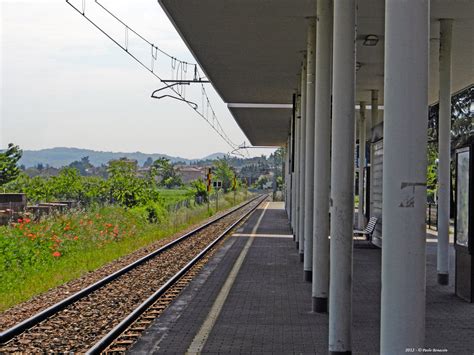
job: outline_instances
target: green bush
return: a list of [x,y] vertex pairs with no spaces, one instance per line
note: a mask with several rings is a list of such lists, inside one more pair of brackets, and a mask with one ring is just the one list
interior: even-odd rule
[[159,203],[154,202],[150,202],[145,205],[135,207],[130,211],[139,218],[146,220],[148,223],[159,224],[163,224],[167,222],[168,218],[168,214],[166,209]]

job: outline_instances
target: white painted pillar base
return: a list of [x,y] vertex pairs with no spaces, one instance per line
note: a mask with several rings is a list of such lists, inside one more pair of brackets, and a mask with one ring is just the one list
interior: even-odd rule
[[304,280],[308,282],[312,282],[313,236],[313,213],[314,191],[313,187],[314,183],[314,143],[315,139],[314,135],[315,119],[315,78],[316,36],[316,18],[309,18],[307,38],[307,64],[306,87],[306,112],[305,163],[305,200],[304,231]]
[[438,228],[437,263],[438,283],[442,285],[449,285],[449,227],[450,205],[450,157],[451,153],[450,148],[451,144],[451,49],[452,27],[452,20],[442,19],[440,23],[439,75],[439,129],[438,136],[439,140],[438,145],[439,153],[438,176]]
[[427,134],[428,102],[429,16],[429,0],[386,0],[385,17],[384,142],[383,183],[383,216],[381,322],[381,340],[380,353],[385,354],[403,354],[410,348],[423,348],[425,332],[425,267],[426,229],[425,224],[426,202]]
[[352,294],[352,240],[354,205],[354,145],[355,123],[354,117],[355,95],[355,27],[356,7],[355,0],[334,0],[333,92],[332,147],[331,170],[331,199],[332,203],[330,229],[331,240],[330,245],[329,338],[329,353],[334,354],[351,352]]
[[331,165],[330,156],[331,110],[331,69],[332,17],[333,9],[331,0],[318,0],[317,7],[316,74],[316,106],[315,129],[315,162],[314,187],[314,219],[313,262],[312,307],[312,311],[320,313],[327,312],[328,306],[329,282],[329,204],[330,172]]

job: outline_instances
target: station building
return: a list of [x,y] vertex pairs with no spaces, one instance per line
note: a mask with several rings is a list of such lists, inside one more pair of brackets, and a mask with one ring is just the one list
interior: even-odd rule
[[[302,277],[312,284],[312,312],[328,313],[328,349],[330,353],[350,353],[352,349],[353,227],[363,228],[371,217],[378,219],[372,242],[382,248],[381,273],[380,353],[399,354],[409,349],[423,348],[425,336],[426,274],[426,187],[428,106],[439,102],[439,128],[437,278],[439,285],[447,285],[455,276],[450,274],[449,241],[451,96],[474,84],[474,2],[463,0],[358,0],[189,1],[177,0],[159,0],[162,7],[244,132],[254,146],[286,146],[286,211],[302,263]],[[355,169],[358,173],[359,211],[354,213]],[[356,140],[359,147],[359,161],[356,168],[354,163]],[[471,268],[470,259],[466,259],[459,268]],[[472,191],[470,201],[472,219]]]

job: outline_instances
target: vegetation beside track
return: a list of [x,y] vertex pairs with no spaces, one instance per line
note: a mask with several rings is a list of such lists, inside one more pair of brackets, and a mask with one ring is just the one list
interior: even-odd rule
[[[19,220],[11,226],[0,227],[0,312],[53,287],[60,285],[98,268],[118,258],[203,220],[216,212],[214,204],[209,211],[207,205],[190,204],[190,207],[183,207],[168,213],[168,209],[154,205],[157,212],[157,218],[151,221],[149,206],[138,206],[131,208],[115,205],[89,208],[85,210],[73,210],[64,214],[51,215],[38,222],[25,218]],[[234,194],[231,192],[219,198],[219,211],[234,206]],[[180,200],[180,196],[185,196],[184,192],[169,191],[164,199],[173,201]],[[242,191],[236,193],[235,204],[242,202],[248,195]]]

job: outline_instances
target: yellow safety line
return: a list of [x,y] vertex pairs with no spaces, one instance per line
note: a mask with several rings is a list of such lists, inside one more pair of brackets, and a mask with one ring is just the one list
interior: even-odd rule
[[231,235],[234,237],[254,237],[273,238],[293,238],[293,235],[281,234],[266,234],[248,233],[235,233]]
[[[208,338],[221,311],[236,278],[246,256],[255,238],[250,236],[234,265],[226,281],[220,291],[207,317],[187,350],[186,354],[199,354],[202,350]],[[251,234],[255,234],[262,220],[268,206],[269,206],[269,202],[267,202],[263,210],[263,211],[252,230]]]

